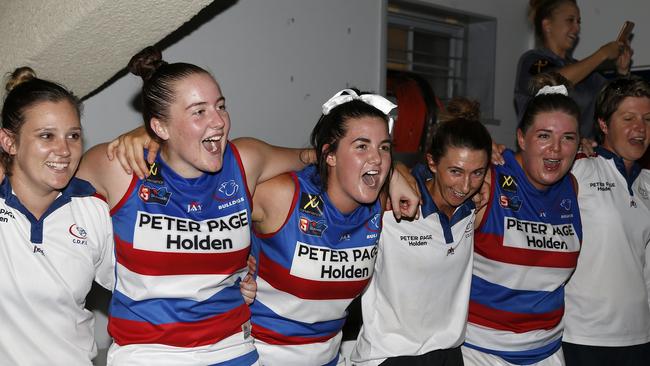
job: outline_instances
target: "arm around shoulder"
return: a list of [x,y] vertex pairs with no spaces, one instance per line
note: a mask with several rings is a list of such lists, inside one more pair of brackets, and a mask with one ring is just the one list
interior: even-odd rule
[[77,177],[88,181],[94,186],[98,193],[106,197],[109,203],[109,207],[114,207],[128,187],[132,179],[132,175],[127,174],[117,160],[109,160],[106,153],[108,144],[104,143],[95,146],[86,152],[83,157],[76,175]]
[[488,204],[493,193],[492,188],[492,170],[490,167],[487,171],[485,175],[483,184],[479,192],[475,195],[479,196],[478,203],[476,199],[474,201],[476,205],[476,217],[474,223],[474,229],[477,230],[480,226],[483,221],[485,215],[488,208]]
[[282,227],[291,210],[295,193],[298,188],[297,183],[291,174],[282,174],[258,185],[257,189],[253,197],[253,205],[252,220],[255,226],[256,231],[263,234],[273,233]]
[[288,148],[271,145],[255,138],[246,137],[244,138],[238,138],[232,141],[239,152],[245,171],[251,193],[254,193],[256,184],[263,182],[281,174],[301,169],[310,163],[315,162],[315,155],[312,149]]

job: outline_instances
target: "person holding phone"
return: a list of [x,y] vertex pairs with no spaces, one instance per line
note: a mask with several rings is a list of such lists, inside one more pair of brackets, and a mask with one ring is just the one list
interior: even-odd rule
[[571,95],[580,108],[580,131],[581,137],[593,140],[593,130],[594,100],[596,95],[607,80],[596,70],[604,62],[608,60],[615,60],[616,70],[619,75],[629,75],[632,51],[627,40],[617,40],[606,43],[592,54],[582,60],[576,60],[571,54],[576,44],[580,30],[580,11],[575,0],[530,0],[530,17],[533,21],[536,37],[541,47],[525,52],[519,59],[515,89],[515,104],[518,120],[522,118],[529,96],[528,87],[530,79],[537,74],[553,71],[557,71],[574,85]]

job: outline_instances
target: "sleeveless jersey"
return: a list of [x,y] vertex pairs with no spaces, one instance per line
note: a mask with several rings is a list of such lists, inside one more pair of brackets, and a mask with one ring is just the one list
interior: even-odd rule
[[[250,247],[250,197],[239,156],[234,146],[229,143],[224,153],[222,169],[216,173],[206,173],[197,178],[189,179],[179,176],[157,156],[149,177],[141,181],[135,174],[127,193],[111,212],[115,234],[117,283],[111,302],[108,329],[116,344],[126,352],[126,346],[152,344],[165,362],[164,350],[168,349],[172,353],[179,349],[189,355],[194,348],[203,355],[206,363],[222,362],[241,355],[223,350],[250,342],[247,336],[250,312],[240,292],[239,283],[247,271],[247,259]],[[125,360],[109,355],[117,363],[131,363],[127,356]],[[138,358],[138,347],[129,347],[134,351],[132,357]],[[243,331],[244,337],[232,336]],[[252,351],[252,345],[241,349]]]
[[368,366],[381,364],[386,358],[401,356],[418,356],[432,351],[457,347],[464,342],[472,269],[474,226],[474,204],[470,199],[455,210],[450,220],[439,211],[425,183],[431,173],[426,166],[419,164],[412,171],[422,196],[420,219],[412,221],[403,220],[398,223],[390,210],[384,213],[382,231],[380,237],[374,274],[367,289],[362,296],[363,324],[351,357],[353,364]]
[[372,275],[377,249],[376,245],[381,228],[381,206],[379,202],[369,205],[362,205],[350,214],[343,214],[334,207],[326,193],[322,192],[317,182],[317,172],[314,166],[310,166],[292,175],[296,187],[290,211],[283,226],[275,233],[255,235],[253,241],[259,243],[260,252],[258,261],[257,296],[251,307],[253,332],[262,365],[328,365],[337,363],[341,331],[347,314],[346,309],[350,302],[362,292]]
[[564,285],[575,268],[582,238],[582,230],[577,198],[569,173],[555,184],[543,191],[532,186],[511,150],[506,150],[503,155],[506,165],[492,167],[491,196],[475,239],[474,273],[471,288],[466,346],[488,353],[494,354],[513,364],[530,364],[547,358],[561,346],[562,318],[564,311]]
[[74,177],[39,220],[33,216],[14,194],[9,179],[5,177],[0,188],[0,327],[0,365],[90,365],[97,352],[94,337],[94,318],[92,313],[85,308],[86,297],[94,280],[109,290],[113,290],[114,276],[114,262],[112,232],[108,207],[104,199],[95,194],[95,189],[87,182]]
[[650,171],[635,165],[628,177],[622,159],[604,148],[597,148],[598,156],[577,159],[572,170],[579,183],[578,198],[581,212],[584,235],[583,245],[576,270],[566,287],[566,305],[564,341],[584,345],[613,347],[630,346],[650,342],[650,309],[644,275],[645,257],[650,238]]

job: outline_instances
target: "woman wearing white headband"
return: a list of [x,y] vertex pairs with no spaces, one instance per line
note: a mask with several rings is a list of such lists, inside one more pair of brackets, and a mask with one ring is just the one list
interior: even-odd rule
[[470,295],[469,316],[465,344],[462,349],[465,365],[564,365],[564,360],[561,349],[562,321],[564,306],[564,285],[576,266],[582,238],[581,222],[577,203],[575,180],[569,172],[578,148],[578,125],[579,111],[575,102],[568,96],[564,86],[542,88],[538,94],[529,101],[517,131],[518,153],[507,150],[503,153],[504,165],[494,165],[490,171],[491,189],[489,204],[477,213],[475,240],[474,270]]
[[316,164],[296,173],[282,175],[258,185],[254,200],[253,218],[255,234],[253,251],[259,249],[258,293],[255,302],[251,305],[253,332],[262,365],[334,365],[342,361],[338,355],[347,306],[366,286],[372,275],[383,210],[378,198],[391,168],[391,147],[388,112],[396,106],[380,96],[367,94],[358,95],[354,90],[343,90],[323,105],[323,114],[311,134],[311,142],[317,156]]

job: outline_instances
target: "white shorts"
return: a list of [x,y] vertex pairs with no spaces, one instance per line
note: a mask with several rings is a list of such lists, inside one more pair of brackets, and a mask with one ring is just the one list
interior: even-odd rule
[[[518,366],[518,365],[510,363],[495,355],[479,351],[475,349],[464,346],[462,346],[461,349],[465,366]],[[530,365],[539,366],[565,366],[565,362],[561,346],[554,354],[539,362]]]
[[339,357],[336,365],[345,365],[345,358],[340,355],[340,347],[342,335],[340,331],[335,337],[325,342],[321,342],[297,345],[278,345],[268,344],[260,340],[256,339],[254,344],[258,351],[259,355],[259,362],[261,366],[289,366],[322,365],[332,361],[339,353]]
[[[252,342],[252,338],[243,332],[240,332],[224,339],[218,343],[205,346],[188,348],[171,346],[159,344],[133,344],[122,346],[113,343],[109,349],[107,359],[107,366],[143,366],[154,365],[185,366],[208,365],[227,361],[248,355],[256,350]],[[259,366],[259,360],[249,364],[253,366]]]

